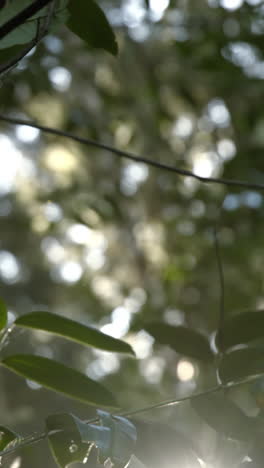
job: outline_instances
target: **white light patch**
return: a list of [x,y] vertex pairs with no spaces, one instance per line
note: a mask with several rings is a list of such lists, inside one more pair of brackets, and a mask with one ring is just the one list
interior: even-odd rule
[[137,191],[141,183],[143,183],[147,178],[149,174],[149,169],[145,164],[133,163],[127,163],[122,172],[121,187],[122,191],[127,195],[134,195]]
[[146,14],[146,10],[143,5],[143,1],[141,0],[129,0],[124,3],[124,4],[122,8],[123,18],[124,23],[130,28],[134,28],[139,27],[142,23]]
[[116,338],[120,338],[124,336],[127,332],[129,330],[129,326],[131,317],[131,315],[130,311],[125,308],[120,306],[114,309],[111,315],[112,319],[112,323],[107,324],[100,328],[102,332],[107,334]]
[[33,390],[40,390],[38,389],[42,388],[42,386],[36,382],[32,381],[33,380],[26,379],[26,382],[28,386],[29,387]]
[[21,152],[17,150],[10,139],[4,135],[0,135],[1,160],[0,183],[0,195],[8,193],[13,190],[18,172],[20,171],[22,167],[23,157]]
[[211,153],[197,153],[194,158],[193,165],[193,170],[194,174],[195,174],[202,177],[211,177],[216,166],[214,159],[211,157]]
[[66,251],[58,241],[56,238],[51,237],[47,237],[42,240],[41,244],[41,248],[42,250],[45,254],[48,259],[53,263],[58,263],[64,260],[66,256]]
[[0,252],[0,275],[5,282],[10,284],[14,283],[19,280],[20,276],[20,266],[17,259],[16,258],[12,253],[8,251],[3,250],[1,251]]
[[138,359],[143,359],[147,358],[151,354],[154,341],[153,337],[151,336],[143,330],[139,332],[129,340],[129,342],[133,348]]
[[230,123],[230,114],[223,100],[219,99],[214,99],[209,102],[208,107],[208,115],[211,121],[218,127],[223,128],[227,127]]
[[177,121],[176,121],[172,129],[172,134],[181,138],[186,138],[190,136],[193,130],[193,123],[191,119],[187,116],[182,115]]
[[56,267],[54,271],[52,271],[52,275],[55,280],[58,280],[66,283],[73,284],[79,281],[82,275],[83,271],[82,267],[81,266],[78,262],[70,260],[69,260],[62,263]]
[[150,8],[151,18],[152,21],[159,21],[163,16],[165,12],[169,5],[169,0],[150,0],[149,4]]
[[220,5],[224,8],[228,10],[234,11],[235,10],[239,8],[243,5],[244,1],[245,0],[221,0]]
[[233,158],[235,156],[236,152],[236,147],[233,141],[229,139],[221,139],[217,144],[217,150],[220,156],[225,160],[229,160]]
[[71,72],[67,69],[63,67],[59,66],[58,66],[51,69],[48,74],[53,87],[55,90],[63,92],[68,90],[71,84],[72,78]]
[[57,222],[61,220],[62,218],[62,210],[60,206],[52,202],[47,202],[44,206],[44,214],[48,221],[53,222]]
[[12,462],[10,466],[10,468],[20,468],[22,459],[20,458],[22,457],[16,457]]
[[67,237],[73,242],[79,244],[87,244],[89,241],[91,234],[92,231],[86,226],[82,224],[74,224],[68,228],[66,234]]
[[195,370],[193,365],[190,361],[182,359],[182,360],[179,361],[177,367],[177,375],[180,381],[185,382],[192,380],[195,374]]
[[32,143],[36,141],[39,138],[40,132],[38,129],[28,126],[24,125],[18,125],[16,128],[15,132],[16,136],[21,142],[26,143]]
[[104,254],[104,250],[99,248],[95,248],[88,251],[84,258],[84,260],[87,266],[92,270],[96,271],[100,269],[104,266],[105,262],[106,259]]

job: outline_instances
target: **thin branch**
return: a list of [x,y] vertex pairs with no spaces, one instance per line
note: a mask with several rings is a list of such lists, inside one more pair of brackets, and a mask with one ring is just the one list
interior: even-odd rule
[[220,351],[224,350],[223,349],[222,335],[225,317],[225,289],[224,278],[223,267],[220,252],[218,237],[217,230],[215,226],[213,230],[214,238],[215,254],[216,256],[218,272],[219,276],[220,292],[219,311],[218,332],[218,343]]
[[42,9],[44,7],[53,1],[54,0],[36,0],[36,1],[24,9],[0,27],[0,39],[4,38],[6,36],[15,29],[21,25],[25,23],[25,21],[31,17],[36,13]]
[[235,179],[217,178],[202,177],[190,171],[149,159],[145,157],[121,150],[104,143],[99,142],[72,134],[72,133],[34,123],[23,119],[7,117],[0,114],[0,121],[4,121],[16,125],[23,125],[38,129],[44,132],[61,137],[67,138],[87,146],[91,146],[108,151],[121,158],[125,158],[139,163],[143,163],[161,170],[172,172],[179,175],[193,178],[203,183],[211,184],[214,183],[229,186],[233,186],[250,189],[259,190],[264,190],[264,184],[257,184],[244,181],[240,181]]
[[[151,411],[157,409],[161,409],[165,407],[178,405],[183,402],[188,401],[220,391],[224,390],[227,388],[233,388],[253,381],[259,378],[261,375],[255,375],[255,376],[244,379],[240,381],[229,383],[231,384],[225,384],[217,385],[208,389],[204,391],[198,392],[182,398],[174,399],[167,400],[160,403],[154,405],[148,406],[135,410],[117,413],[112,415],[113,417],[118,416],[129,417]],[[45,439],[49,436],[50,432],[46,432],[30,435],[22,439],[20,443],[16,446],[12,446],[4,450],[0,451],[0,457],[10,454],[23,447],[40,441]],[[88,424],[100,423],[100,419],[101,418],[97,417],[92,419],[85,421],[87,425]]]

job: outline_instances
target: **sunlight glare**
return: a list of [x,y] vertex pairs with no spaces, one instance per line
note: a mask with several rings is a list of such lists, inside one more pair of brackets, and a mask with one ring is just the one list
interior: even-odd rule
[[185,359],[182,359],[178,362],[177,367],[177,375],[180,381],[185,382],[192,380],[195,374],[195,370],[193,364],[189,361]]

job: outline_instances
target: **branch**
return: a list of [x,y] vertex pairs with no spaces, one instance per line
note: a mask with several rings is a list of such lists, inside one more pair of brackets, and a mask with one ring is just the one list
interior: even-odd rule
[[224,278],[223,267],[220,253],[218,237],[216,228],[214,228],[213,232],[214,236],[215,254],[216,254],[217,266],[219,275],[220,287],[220,294],[219,315],[218,328],[219,348],[221,352],[223,348],[222,341],[222,334],[225,316],[224,304],[225,300],[225,289]]
[[[259,378],[260,374],[252,377],[228,384],[217,385],[206,390],[199,392],[191,394],[191,395],[176,399],[167,400],[157,404],[130,411],[114,414],[113,413],[113,417],[118,416],[129,417],[156,409],[161,409],[170,406],[174,406],[186,401],[190,401],[197,398],[221,391],[225,390],[227,388],[233,388],[253,381]],[[0,457],[4,456],[14,452],[22,447],[36,443],[47,438],[50,432],[44,432],[42,433],[30,435],[21,439],[18,444],[10,447],[5,450],[0,451]],[[86,424],[92,424],[99,423],[101,420],[97,417],[86,421]]]
[[9,20],[4,24],[0,27],[0,39],[4,38],[6,36],[15,29],[21,25],[25,23],[25,21],[31,17],[40,10],[47,5],[53,1],[54,0],[35,0],[35,2],[25,8],[15,16]]
[[99,142],[72,134],[68,132],[34,123],[23,119],[7,117],[0,114],[0,121],[4,121],[16,125],[23,125],[38,129],[44,132],[61,137],[67,138],[87,146],[91,146],[108,151],[121,158],[125,158],[139,163],[143,163],[161,170],[168,171],[179,175],[193,178],[203,183],[211,184],[214,183],[229,186],[233,186],[250,189],[259,190],[264,190],[264,184],[257,184],[244,181],[240,181],[235,179],[217,178],[211,177],[213,178],[199,176],[190,171],[149,159],[145,157],[121,150],[104,143]]

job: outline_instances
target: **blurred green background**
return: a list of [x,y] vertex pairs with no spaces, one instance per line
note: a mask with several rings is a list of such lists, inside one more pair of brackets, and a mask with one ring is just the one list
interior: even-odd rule
[[[213,338],[218,323],[220,288],[212,229],[217,226],[225,280],[225,307],[228,317],[246,309],[261,309],[264,303],[263,282],[263,194],[256,191],[202,183],[119,158],[105,151],[84,147],[65,139],[46,135],[32,128],[1,123],[0,128],[1,165],[0,178],[0,293],[8,305],[10,323],[19,315],[36,310],[47,310],[97,327],[113,336],[127,340],[134,348],[138,359],[87,349],[41,332],[16,332],[3,352],[31,352],[63,362],[102,382],[115,393],[124,409],[134,409],[211,386],[216,382],[212,369],[177,354],[166,346],[158,346],[143,328],[143,323],[161,319],[170,324],[185,324]],[[92,51],[62,27],[55,35],[49,35],[0,82],[0,113],[28,119],[103,142],[157,161],[188,169],[201,176],[233,178],[254,183],[263,183],[264,112],[264,60],[263,53],[264,5],[261,0],[151,0],[148,11],[144,0],[100,1],[117,35],[120,53],[116,59],[104,52]],[[94,411],[1,369],[0,392],[1,423],[25,434],[42,430],[45,417],[53,412],[70,411],[85,419],[94,416]],[[208,462],[215,459],[220,449],[217,434],[201,421],[187,402],[177,407],[154,411],[143,416],[150,420],[168,423],[188,434]],[[3,466],[38,468],[55,466],[44,442],[10,457]],[[258,408],[250,392],[244,387],[229,392],[250,416],[257,414]],[[227,466],[220,462],[212,468]],[[173,468],[169,459],[165,468]]]

